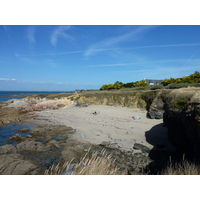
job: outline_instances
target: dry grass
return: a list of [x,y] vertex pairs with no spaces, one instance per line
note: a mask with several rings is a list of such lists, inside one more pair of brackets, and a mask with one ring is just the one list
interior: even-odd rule
[[161,175],[200,175],[200,167],[197,165],[186,160],[181,161],[183,162],[177,163],[170,163],[168,167],[161,172]]
[[[125,173],[126,172],[121,172],[119,168],[115,166],[114,162],[116,161],[110,156],[106,152],[104,148],[99,154],[96,152],[92,152],[91,154],[90,150],[86,153],[79,163],[74,165],[72,175],[124,175]],[[59,175],[68,170],[72,161],[72,160],[69,162],[64,163],[61,167],[59,164],[55,166],[54,165],[49,168],[49,169],[45,171],[45,175]]]

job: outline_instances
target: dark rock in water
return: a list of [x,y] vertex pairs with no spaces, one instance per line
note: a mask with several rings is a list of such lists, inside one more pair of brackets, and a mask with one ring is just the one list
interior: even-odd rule
[[14,132],[17,132],[26,133],[30,130],[28,128],[24,128],[19,130],[14,130]]
[[19,143],[23,141],[25,141],[26,138],[23,138],[21,135],[17,134],[13,136],[9,138],[8,138],[7,142],[14,141],[18,142]]
[[148,153],[152,150],[151,149],[141,144],[137,143],[135,143],[133,149],[135,149],[139,150],[140,149],[144,154],[145,152]]
[[38,174],[39,168],[38,166],[34,164],[27,160],[24,160],[23,156],[22,156],[19,154],[9,154],[7,155],[1,155],[0,158],[0,174],[3,175],[33,175]]
[[44,143],[39,142],[29,139],[25,140],[27,141],[21,142],[21,143],[17,145],[17,149],[21,150],[32,151],[47,151],[51,149],[43,144]]

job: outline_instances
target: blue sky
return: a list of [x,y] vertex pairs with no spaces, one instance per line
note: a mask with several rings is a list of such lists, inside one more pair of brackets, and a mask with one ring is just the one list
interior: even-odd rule
[[45,25],[30,25],[0,25],[0,90],[4,90],[59,91],[69,91],[77,89],[98,89],[104,84],[110,84],[119,81],[125,83],[138,81],[144,78],[149,79],[160,79],[181,77],[194,73],[195,70],[200,70],[200,26],[173,25],[173,26],[166,25],[160,26],[146,25],[95,25]]

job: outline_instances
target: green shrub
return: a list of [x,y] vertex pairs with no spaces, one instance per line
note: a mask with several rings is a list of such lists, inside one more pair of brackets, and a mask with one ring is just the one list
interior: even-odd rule
[[187,83],[189,84],[200,83],[200,72],[196,71],[195,70],[194,74],[192,74],[188,76],[184,76],[181,78],[174,78],[166,79],[161,82],[162,85],[166,86],[173,83]]
[[194,84],[189,85],[195,87],[200,87],[200,83],[196,83]]
[[134,83],[134,87],[137,87],[148,86],[148,83],[144,80],[140,80],[142,81],[138,81]]
[[163,89],[165,87],[162,85],[154,85],[156,86],[151,86],[151,88],[149,89],[154,90],[159,89]]
[[175,108],[183,109],[186,105],[188,102],[188,100],[179,99],[177,100],[172,101],[171,106]]
[[173,84],[170,84],[164,88],[168,89],[175,89],[188,87],[190,84],[188,83],[171,83]]

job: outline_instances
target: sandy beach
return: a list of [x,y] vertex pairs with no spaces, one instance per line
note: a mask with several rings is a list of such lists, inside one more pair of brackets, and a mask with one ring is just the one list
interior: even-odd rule
[[[39,116],[34,119],[29,120],[29,123],[38,124],[46,124],[64,125],[69,126],[76,130],[76,133],[72,135],[72,139],[75,139],[81,142],[88,142],[94,144],[108,143],[110,146],[118,148],[122,150],[129,151],[133,150],[134,143],[139,143],[151,148],[157,144],[161,144],[164,145],[165,150],[174,150],[170,143],[167,139],[167,128],[162,126],[164,120],[160,119],[150,119],[146,118],[146,111],[144,110],[127,108],[125,107],[105,106],[101,105],[93,105],[86,107],[80,107],[73,105],[71,105],[64,108],[57,110],[50,110],[46,111],[38,112]],[[141,117],[139,120],[134,120],[132,117],[137,115]],[[96,115],[92,114],[96,111],[97,113]]]

